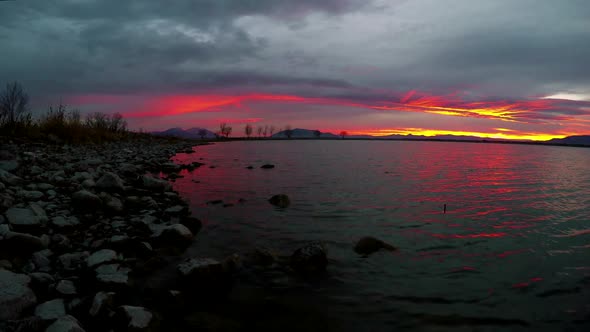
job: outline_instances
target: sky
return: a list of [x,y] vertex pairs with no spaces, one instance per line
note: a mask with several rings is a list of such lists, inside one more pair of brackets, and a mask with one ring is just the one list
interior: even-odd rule
[[133,130],[162,130],[172,127],[217,129],[222,121],[234,127],[234,135],[242,135],[244,125],[302,128],[373,135],[404,134],[426,135],[449,134],[539,140],[590,133],[590,6],[586,0],[504,0],[484,1],[462,0],[198,0],[153,1],[147,0],[20,0],[0,2],[0,86],[18,80],[30,94],[32,111],[38,115],[59,102],[83,112],[122,113]]

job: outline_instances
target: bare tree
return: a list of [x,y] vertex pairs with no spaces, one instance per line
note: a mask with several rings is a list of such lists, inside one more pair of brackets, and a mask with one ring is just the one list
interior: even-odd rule
[[265,138],[267,137],[268,129],[268,125],[265,125],[263,130],[263,134]]
[[258,126],[257,130],[258,136],[259,137],[261,137],[263,129],[261,126]]
[[30,120],[30,114],[28,110],[28,106],[29,98],[21,85],[18,82],[8,83],[4,92],[0,94],[0,125],[7,125],[12,127],[17,124],[25,122],[25,120]]
[[204,129],[202,128],[198,130],[198,134],[201,138],[202,141],[207,134],[207,131]]
[[270,135],[272,138],[272,134],[273,135],[275,131],[275,127],[271,125],[269,128]]
[[290,125],[287,125],[285,128],[284,132],[285,132],[286,137],[290,139],[291,138],[293,134],[293,130]]
[[344,137],[348,135],[347,131],[341,131],[339,135],[340,135],[343,140],[344,138]]
[[226,131],[228,126],[227,127],[227,123],[223,122],[221,122],[219,128],[220,128],[219,132],[219,136],[221,137],[225,136]]
[[246,133],[247,138],[250,138],[252,134],[253,129],[251,125],[250,124],[246,124],[245,128],[244,129],[245,135]]
[[232,127],[231,126],[227,126],[225,129],[225,130],[224,134],[227,139],[230,135],[232,131]]

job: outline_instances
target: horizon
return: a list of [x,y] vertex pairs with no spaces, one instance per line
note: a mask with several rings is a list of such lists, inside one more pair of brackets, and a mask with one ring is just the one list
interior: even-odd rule
[[223,122],[235,128],[233,134],[240,137],[245,125],[319,129],[323,132],[378,136],[401,135],[427,136],[448,135],[536,141],[590,134],[590,73],[586,63],[590,55],[590,46],[586,42],[590,12],[583,1],[560,2],[523,0],[486,3],[458,0],[443,4],[432,0],[406,1],[380,1],[332,0],[299,2],[179,1],[173,7],[156,1],[92,1],[51,4],[40,1],[0,1],[0,32],[3,36],[3,58],[0,62],[1,85],[18,80],[31,96],[32,112],[40,115],[51,105],[63,104],[87,114],[93,112],[122,113],[132,130],[161,131],[175,127],[199,127],[214,131]]

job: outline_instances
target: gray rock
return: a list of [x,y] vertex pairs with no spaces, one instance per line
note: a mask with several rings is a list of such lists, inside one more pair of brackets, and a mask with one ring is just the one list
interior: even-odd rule
[[4,235],[4,239],[2,243],[12,250],[14,250],[14,253],[18,255],[24,255],[32,253],[46,248],[48,243],[41,238],[29,234],[16,232],[9,232]]
[[61,294],[67,296],[72,296],[77,294],[76,286],[75,285],[72,281],[68,280],[60,280],[56,286],[56,291]]
[[109,192],[120,192],[124,190],[124,185],[123,181],[117,174],[110,172],[106,172],[96,183],[96,187],[97,189]]
[[33,175],[38,175],[44,172],[44,170],[40,167],[35,165],[30,168],[30,173]]
[[215,259],[207,258],[192,258],[186,260],[182,263],[177,266],[177,270],[180,272],[181,276],[185,278],[202,277],[206,277],[217,274],[223,272],[223,268],[221,263]]
[[154,178],[150,176],[144,175],[142,178],[143,186],[147,189],[153,190],[160,191],[162,192],[171,190],[171,185],[167,181],[159,179]]
[[37,189],[42,191],[46,191],[51,190],[55,188],[53,185],[46,183],[41,183],[37,185]]
[[39,204],[35,203],[30,203],[29,205],[29,209],[37,216],[42,223],[46,222],[48,219],[45,211]]
[[114,288],[121,288],[130,285],[130,280],[128,275],[131,270],[128,268],[122,267],[118,264],[107,264],[99,266],[95,271],[96,273],[96,279],[101,287]]
[[92,302],[91,307],[89,311],[90,316],[95,317],[101,314],[107,308],[113,305],[114,298],[115,294],[114,292],[103,292],[101,291],[96,294]]
[[14,230],[21,231],[34,231],[39,229],[41,225],[41,221],[39,217],[31,210],[27,208],[9,208],[5,214],[9,224],[12,226]]
[[14,170],[18,169],[19,165],[18,161],[14,160],[0,160],[0,169],[10,172],[14,171]]
[[307,274],[310,273],[316,273],[325,271],[328,263],[327,252],[324,246],[319,243],[313,243],[296,250],[292,255],[290,259],[290,265],[295,271]]
[[141,307],[131,306],[126,305],[118,308],[118,314],[121,318],[120,321],[123,321],[125,326],[124,328],[129,331],[149,331],[152,324],[154,324],[154,315],[149,311],[145,308]]
[[72,198],[72,202],[75,207],[81,210],[94,211],[102,207],[102,200],[96,195],[86,190],[81,190],[73,194]]
[[74,269],[81,265],[82,261],[86,260],[88,256],[88,252],[76,252],[74,253],[67,253],[62,255],[58,257],[58,260],[65,269],[69,270]]
[[37,201],[44,197],[44,196],[43,192],[37,191],[22,191],[18,193],[20,194],[19,195],[28,201]]
[[86,189],[92,189],[96,187],[96,183],[91,179],[85,179],[81,184],[82,187]]
[[179,215],[184,214],[187,212],[188,212],[188,208],[184,206],[180,205],[176,205],[166,209],[165,212],[166,213],[170,215],[175,216]]
[[103,198],[103,202],[107,210],[108,210],[114,213],[118,213],[123,212],[124,208],[124,206],[122,202],[119,198],[108,195],[107,195]]
[[48,327],[45,332],[86,332],[80,325],[78,321],[73,316],[67,315],[62,317],[61,317]]
[[65,307],[63,299],[55,299],[43,303],[38,305],[35,309],[35,315],[39,317],[44,320],[54,320],[59,318],[65,315],[66,313]]
[[87,266],[90,267],[94,267],[105,263],[112,262],[118,260],[118,257],[116,252],[110,249],[103,249],[94,253],[88,257],[87,262]]
[[3,169],[0,169],[0,182],[2,182],[8,185],[12,185],[13,186],[17,185],[22,182],[22,179]]
[[281,208],[285,208],[289,206],[290,204],[290,200],[288,196],[283,194],[278,194],[280,195],[275,195],[271,197],[268,201],[273,205],[277,206]]
[[51,262],[49,258],[52,254],[50,250],[47,249],[33,253],[32,258],[32,260],[35,265],[38,269],[46,269],[50,266]]
[[185,226],[181,224],[173,224],[162,228],[161,232],[156,236],[157,242],[163,245],[178,247],[183,247],[187,246],[191,244],[194,236],[192,232]]
[[51,223],[55,226],[61,228],[66,227],[70,227],[74,226],[79,225],[79,221],[76,217],[72,216],[67,217],[61,216],[57,216],[53,218],[52,217]]
[[36,304],[37,299],[33,291],[29,288],[30,278],[23,274],[17,274],[0,268],[0,320],[7,320],[18,319],[21,313],[28,308]]
[[7,187],[3,184],[5,183],[0,182],[0,191],[4,191],[6,188]]
[[354,248],[354,251],[359,254],[365,256],[369,255],[382,249],[393,251],[397,249],[391,245],[384,242],[374,237],[367,236],[360,239],[356,244]]

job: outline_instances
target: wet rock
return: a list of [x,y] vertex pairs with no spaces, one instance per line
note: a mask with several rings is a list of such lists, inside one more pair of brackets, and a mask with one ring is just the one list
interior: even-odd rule
[[119,198],[111,196],[112,195],[105,195],[103,198],[103,202],[106,209],[111,212],[114,213],[120,213],[124,211],[124,206],[122,202]]
[[211,201],[207,201],[206,204],[209,205],[213,205],[222,204],[223,202],[223,200],[209,200]]
[[88,256],[88,252],[75,252],[73,253],[67,253],[62,255],[58,257],[58,260],[63,268],[69,270],[77,268],[81,265],[83,261],[86,261]]
[[96,187],[96,184],[94,180],[92,179],[87,179],[83,181],[82,181],[81,185],[84,189],[88,190],[93,189]]
[[156,321],[154,315],[148,310],[146,308],[134,306],[125,305],[118,308],[117,311],[115,320],[117,323],[118,330],[125,331],[150,331],[155,328]]
[[74,316],[66,315],[58,319],[46,329],[46,332],[86,332],[80,325],[80,324]]
[[24,199],[28,201],[37,201],[44,197],[44,195],[42,192],[38,191],[22,191],[18,193]]
[[275,168],[275,165],[271,164],[265,164],[260,167],[262,169],[271,169]]
[[36,267],[40,270],[48,271],[50,266],[51,262],[49,258],[52,254],[53,253],[49,250],[47,249],[36,252],[32,254],[32,260]]
[[188,228],[193,234],[197,234],[200,230],[202,226],[202,224],[200,220],[194,217],[187,217],[182,219],[180,223]]
[[56,291],[60,294],[66,296],[72,296],[77,294],[77,290],[75,285],[72,281],[68,280],[60,280],[56,286]]
[[46,296],[49,291],[52,284],[54,284],[55,280],[50,274],[42,272],[36,272],[28,274],[31,279],[30,284],[35,293],[41,297]]
[[355,252],[361,255],[366,256],[371,254],[382,249],[390,250],[391,251],[396,250],[396,248],[374,237],[367,236],[360,239],[356,244],[354,248]]
[[96,187],[97,189],[109,192],[120,192],[124,191],[124,183],[122,179],[116,174],[111,172],[106,172],[96,183]]
[[122,267],[118,264],[107,264],[99,266],[95,271],[96,273],[96,281],[98,282],[99,286],[110,289],[120,289],[125,287],[130,286],[130,282],[128,274],[131,270],[128,268]]
[[16,255],[26,255],[46,248],[48,243],[40,237],[24,233],[14,232],[9,232],[4,236],[4,240],[0,242],[0,247],[7,248],[14,251],[12,252]]
[[328,263],[327,252],[324,246],[319,243],[313,243],[296,250],[292,255],[290,259],[290,265],[295,271],[306,274],[311,273],[316,273],[325,271]]
[[230,273],[224,269],[223,265],[217,260],[209,258],[192,258],[186,260],[177,266],[181,279],[180,278],[182,289],[193,294],[197,294],[202,297],[207,296],[212,296],[216,298],[220,296],[224,296],[232,287],[232,281]]
[[9,172],[2,169],[0,169],[0,182],[2,182],[8,185],[12,185],[13,186],[17,185],[22,182],[22,179]]
[[244,263],[248,265],[269,266],[276,262],[278,258],[278,254],[272,250],[268,248],[262,247],[256,247],[253,251],[246,254]]
[[246,169],[250,169],[250,170],[255,168],[252,166],[247,166]]
[[70,227],[79,225],[79,221],[76,217],[72,216],[65,217],[63,216],[57,216],[53,218],[52,217],[51,223],[55,226],[59,228]]
[[17,160],[0,160],[0,169],[10,172],[14,171],[19,168],[19,164]]
[[275,195],[271,197],[268,201],[273,205],[277,206],[281,208],[285,208],[289,206],[290,204],[290,200],[288,196],[283,194],[278,194],[280,195]]
[[93,212],[98,209],[102,208],[102,200],[96,195],[86,190],[81,190],[73,194],[72,199],[73,206],[78,209],[81,210]]
[[110,249],[103,249],[94,253],[88,257],[87,262],[87,266],[91,268],[105,263],[112,262],[118,260],[118,257],[116,252]]
[[34,215],[36,215],[42,223],[47,222],[48,219],[45,211],[39,204],[35,203],[30,203],[28,207],[32,212],[33,210]]
[[36,304],[36,297],[29,285],[31,281],[30,277],[23,274],[16,274],[10,271],[0,269],[0,321],[3,320],[17,319],[24,310]]
[[165,213],[172,216],[176,216],[180,215],[185,214],[188,212],[188,208],[184,206],[180,205],[175,205],[165,210]]
[[143,186],[147,189],[158,191],[162,192],[171,190],[171,186],[167,181],[159,179],[154,178],[150,176],[144,175],[142,178]]
[[39,230],[41,226],[41,219],[31,210],[27,208],[9,208],[5,214],[9,223],[15,231],[33,232]]
[[185,247],[191,244],[194,236],[192,232],[185,226],[181,224],[174,224],[172,225],[166,226],[162,229],[160,233],[156,238],[158,244],[176,247]]
[[103,292],[101,291],[96,294],[93,299],[91,307],[89,311],[89,315],[93,317],[98,316],[102,314],[113,305],[115,294],[114,292]]
[[35,309],[35,315],[40,318],[44,320],[54,320],[65,315],[66,313],[65,307],[63,299],[55,299],[43,303],[38,305]]

